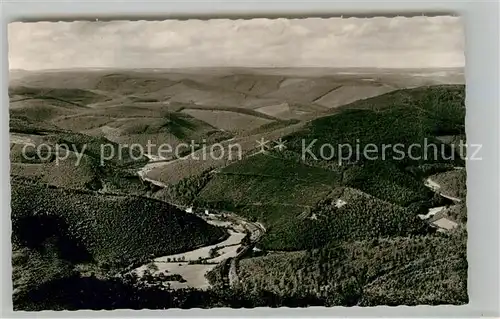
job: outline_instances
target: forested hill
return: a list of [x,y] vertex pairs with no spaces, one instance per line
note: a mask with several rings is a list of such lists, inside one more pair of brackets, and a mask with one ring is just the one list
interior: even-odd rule
[[[12,234],[13,246],[16,253],[13,262],[15,287],[53,279],[51,275],[62,276],[61,269],[69,270],[80,264],[90,269],[114,272],[122,271],[133,264],[144,263],[153,257],[181,252],[203,245],[219,242],[227,235],[223,229],[208,224],[200,218],[192,214],[188,214],[167,203],[147,198],[135,196],[102,195],[95,192],[71,190],[21,182],[12,182]],[[33,282],[26,282],[29,276],[33,276]],[[21,260],[27,260],[27,264],[23,264]]]
[[[179,186],[200,185],[196,190],[195,202],[200,205],[233,211],[264,223],[268,230],[261,243],[261,247],[271,250],[293,250],[317,248],[333,240],[364,239],[379,237],[404,236],[431,232],[416,215],[426,213],[428,208],[446,203],[425,185],[425,178],[434,174],[453,170],[465,165],[458,146],[454,141],[465,136],[465,88],[461,85],[442,85],[400,90],[345,105],[331,114],[311,121],[301,130],[283,137],[286,149],[282,151],[274,150],[246,158],[221,169],[208,177],[204,175],[200,177],[203,183],[180,183]],[[338,145],[350,145],[352,150],[339,154]],[[367,153],[363,151],[368,144],[374,145],[376,152]],[[330,148],[322,145],[331,145],[334,152],[332,157],[329,152]],[[400,148],[392,148],[399,143]],[[304,153],[305,146],[310,150]]]

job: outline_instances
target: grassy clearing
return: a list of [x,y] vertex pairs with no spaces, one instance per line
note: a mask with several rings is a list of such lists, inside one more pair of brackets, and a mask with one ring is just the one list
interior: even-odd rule
[[242,105],[245,100],[245,95],[239,92],[220,90],[214,89],[214,87],[207,87],[188,80],[170,87],[164,90],[164,94],[169,97],[169,102],[190,103],[198,105],[214,105],[227,106]]
[[280,119],[287,119],[294,118],[297,116],[296,115],[292,110],[288,104],[289,103],[282,103],[280,104],[270,105],[258,108],[256,111],[271,116],[276,117]]
[[395,90],[395,88],[390,86],[371,84],[373,85],[362,85],[356,84],[354,85],[343,85],[330,92],[316,100],[315,103],[329,108],[334,108],[351,103],[358,100],[370,98],[385,93]]
[[294,79],[294,81],[284,81],[276,91],[268,93],[263,97],[271,98],[283,101],[312,102],[316,99],[333,90],[341,84],[330,78],[304,78],[302,79]]
[[200,110],[201,109],[184,109],[182,112],[190,115],[220,129],[233,132],[237,132],[254,129],[263,125],[270,123],[270,120],[245,114],[228,111]]

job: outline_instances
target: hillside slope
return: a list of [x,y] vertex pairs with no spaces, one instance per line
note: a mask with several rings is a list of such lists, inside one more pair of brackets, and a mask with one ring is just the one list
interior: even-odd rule
[[[201,219],[191,214],[187,214],[166,203],[141,197],[110,195],[102,195],[92,192],[67,190],[17,180],[12,183],[12,207],[13,241],[19,246],[37,250],[52,238],[59,240],[63,239],[63,245],[58,247],[59,254],[69,254],[68,259],[73,261],[95,263],[104,269],[126,267],[132,264],[146,261],[154,256],[165,255],[182,252],[198,246],[217,242],[223,239],[226,235],[222,229],[209,225]],[[78,247],[78,249],[68,249],[71,247]]]
[[[334,239],[356,239],[363,234],[367,237],[399,236],[426,231],[423,223],[415,216],[431,204],[435,195],[425,184],[423,179],[434,171],[453,170],[453,166],[464,166],[464,162],[457,150],[440,141],[439,136],[465,134],[464,122],[465,112],[463,86],[444,85],[401,90],[345,105],[331,115],[310,121],[303,128],[283,137],[286,151],[273,150],[264,155],[251,156],[214,172],[210,180],[199,192],[196,202],[202,205],[230,210],[262,222],[269,228],[261,243],[263,247],[272,250],[289,250],[304,249],[323,245]],[[351,189],[347,207],[337,208],[335,202],[324,206],[324,201],[339,191],[340,187]],[[363,150],[371,144],[375,152],[368,153]],[[340,149],[341,144],[351,148]],[[432,143],[437,151],[428,147]],[[339,236],[345,232],[346,237]]]
[[279,295],[297,298],[313,295],[324,300],[327,306],[367,306],[384,305],[393,306],[410,305],[463,304],[468,302],[467,289],[467,278],[466,237],[463,231],[443,236],[426,236],[403,238],[399,237],[388,240],[369,240],[343,243],[308,252],[304,251],[289,253],[271,253],[266,256],[244,259],[240,262],[239,271],[240,287],[247,292],[265,290],[273,292]]

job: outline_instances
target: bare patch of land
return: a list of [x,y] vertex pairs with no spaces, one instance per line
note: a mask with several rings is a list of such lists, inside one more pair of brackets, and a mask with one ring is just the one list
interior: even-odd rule
[[236,132],[250,130],[272,122],[269,120],[245,114],[227,111],[204,110],[196,109],[184,109],[182,112],[190,115],[222,130]]

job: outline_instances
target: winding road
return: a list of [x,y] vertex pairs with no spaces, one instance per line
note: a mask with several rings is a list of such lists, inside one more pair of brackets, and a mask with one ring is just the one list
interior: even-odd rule
[[[430,224],[434,227],[438,228],[439,231],[445,231],[450,230],[459,226],[455,221],[451,220],[445,216],[431,222]],[[457,198],[444,194],[440,191],[441,186],[428,177],[423,184],[439,195],[454,202],[456,204],[461,202],[461,199]],[[426,220],[431,219],[432,217],[442,211],[443,211],[449,208],[446,206],[442,206],[438,207],[434,207],[430,208],[427,214],[423,215],[418,215],[419,219]],[[460,167],[456,167],[453,169],[465,169]]]
[[[231,258],[231,265],[228,275],[229,282],[231,286],[238,281],[237,270],[237,260],[256,244],[265,232],[265,228],[262,224],[248,221],[241,217],[229,212],[206,213],[196,214],[208,223],[215,226],[224,227],[228,229],[229,237],[219,243],[196,248],[192,250],[172,255],[163,256],[155,258],[152,262],[138,267],[131,271],[142,276],[147,269],[153,274],[163,273],[170,275],[178,274],[187,281],[184,282],[169,281],[168,286],[172,289],[190,288],[206,289],[210,287],[208,280],[205,275],[219,264]],[[147,174],[151,169],[160,167],[165,165],[169,165],[172,161],[156,161],[152,156],[148,156],[152,162],[148,163],[136,172],[141,179],[163,188],[168,187],[164,183],[148,178]],[[197,210],[192,207],[183,207],[172,204],[190,214]],[[249,234],[250,243],[245,245],[241,242]]]
[[[210,285],[205,275],[219,264],[231,259],[228,273],[226,275],[231,288],[239,282],[237,271],[239,259],[252,248],[260,239],[266,230],[262,224],[248,221],[230,212],[213,212],[209,214],[196,214],[208,223],[216,226],[228,228],[230,237],[214,245],[208,245],[178,254],[158,257],[153,260],[154,267],[149,264],[140,266],[133,270],[139,275],[143,274],[146,269],[150,269],[152,274],[163,272],[171,275],[177,274],[182,276],[187,282],[169,282],[168,285],[173,289],[191,287],[201,289],[208,289]],[[137,173],[141,179],[163,188],[168,187],[164,183],[147,177],[147,173],[152,169],[161,167],[183,159],[165,160],[148,156],[150,162],[143,166]],[[460,202],[460,199],[445,195],[439,191],[440,185],[427,178],[425,185],[438,194],[455,202]],[[454,228],[457,224],[444,217],[433,222],[434,226],[443,230]],[[431,218],[436,214],[446,209],[446,206],[430,208],[426,215],[418,215],[421,219],[426,220]],[[182,207],[178,205],[173,205],[189,213],[193,213],[193,207]],[[243,245],[242,241],[246,234],[250,234],[250,243]],[[449,224],[444,228],[436,222],[445,220]]]

